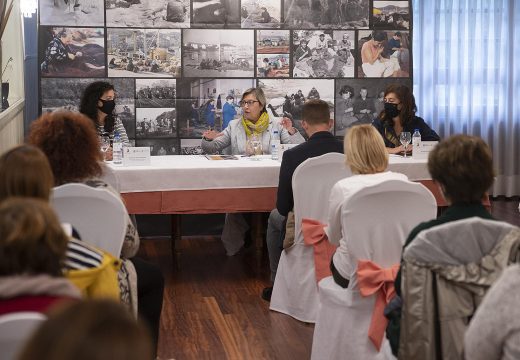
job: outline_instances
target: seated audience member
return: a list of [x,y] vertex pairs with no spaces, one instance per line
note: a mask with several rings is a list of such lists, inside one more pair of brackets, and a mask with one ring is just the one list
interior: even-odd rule
[[[373,125],[379,132],[383,138],[388,152],[392,154],[404,152],[404,148],[401,144],[400,137],[401,132],[410,132],[411,135],[417,128],[420,132],[422,141],[438,141],[440,138],[435,131],[428,126],[423,119],[415,115],[417,109],[414,96],[407,86],[396,84],[392,84],[385,89],[384,96],[384,110],[380,113],[378,118],[373,121]],[[409,145],[408,149],[413,148]]]
[[[48,160],[41,150],[31,145],[20,145],[3,154],[0,158],[0,202],[6,198],[15,196],[36,198],[48,202],[54,183],[53,175]],[[63,270],[66,277],[80,289],[86,297],[109,297],[119,300],[120,296],[117,273],[120,267],[120,261],[104,251],[95,248],[77,239],[70,237],[67,246],[66,258],[63,264]]]
[[[288,118],[271,118],[266,110],[267,100],[261,88],[250,88],[243,92],[240,104],[244,112],[240,119],[231,120],[226,128],[221,133],[212,130],[204,131],[201,145],[204,152],[212,154],[231,147],[231,154],[236,155],[252,154],[251,142],[255,138],[261,142],[262,153],[271,154],[271,137],[274,131],[278,131],[281,144],[293,143],[297,144],[305,141],[302,135],[293,126],[292,121]],[[249,227],[243,215],[239,213],[226,214],[226,218],[221,238],[228,256],[232,256],[238,253],[244,244],[245,235]]]
[[346,165],[350,168],[353,175],[337,182],[332,189],[329,201],[329,211],[327,232],[330,243],[338,246],[330,265],[333,278],[338,285],[344,288],[348,287],[350,275],[350,270],[348,246],[344,238],[341,219],[342,213],[342,203],[356,192],[368,186],[372,186],[388,180],[408,180],[407,175],[386,171],[388,164],[388,155],[383,141],[374,127],[367,124],[363,124],[351,128],[345,137],[344,142]]
[[[437,184],[449,206],[438,218],[417,225],[411,232],[406,240],[404,249],[417,237],[420,232],[440,225],[459,220],[475,217],[484,219],[493,220],[492,216],[482,204],[482,200],[493,183],[494,174],[491,151],[486,143],[481,138],[465,135],[457,135],[440,142],[431,152],[428,159],[428,169],[432,178]],[[392,351],[397,354],[399,340],[401,311],[398,309],[389,315],[390,322],[386,332],[392,346]],[[401,297],[401,269],[396,276],[395,287],[397,295]]]
[[42,200],[14,197],[0,202],[0,315],[17,312],[36,312],[47,313],[52,307],[61,305],[65,302],[78,300],[81,296],[79,290],[63,276],[62,267],[67,249],[68,237],[64,232],[55,214],[48,204]]
[[46,360],[102,360],[106,359],[117,360],[153,360],[152,346],[150,336],[145,327],[134,319],[127,309],[116,303],[100,300],[96,301],[79,302],[59,311],[54,312],[31,337],[21,353],[19,360],[31,360],[35,359]]
[[[330,132],[334,122],[330,118],[330,112],[328,104],[322,100],[310,100],[304,103],[302,126],[306,133],[310,137],[308,141],[284,152],[280,169],[279,182],[277,197],[277,208],[271,211],[268,222],[267,235],[266,239],[269,256],[271,275],[271,281],[274,282],[283,247],[282,233],[285,226],[286,218],[289,212],[292,211],[294,204],[292,184],[292,177],[295,170],[301,163],[309,158],[316,157],[331,152],[343,153],[343,147],[342,142],[334,137]],[[262,293],[262,298],[269,301],[272,293],[272,287],[266,287]]]
[[[98,178],[102,174],[101,162],[101,154],[98,139],[95,128],[87,117],[79,113],[61,111],[45,114],[32,123],[29,138],[30,143],[40,148],[47,156],[53,172],[56,186],[68,183],[83,183],[89,186],[105,189],[119,195],[113,188]],[[157,344],[159,329],[159,323],[162,306],[164,282],[161,271],[154,265],[135,257],[139,247],[139,238],[136,228],[128,216],[127,230],[121,253],[123,265],[119,275],[125,278],[127,286],[121,289],[121,298],[124,302],[135,306],[131,298],[137,287],[137,307],[139,315],[146,319],[152,330],[152,335]]]
[[495,284],[491,287],[470,323],[465,335],[464,350],[466,359],[479,360],[507,360],[520,359],[520,309],[518,305],[520,300],[520,265],[512,265],[505,270]]

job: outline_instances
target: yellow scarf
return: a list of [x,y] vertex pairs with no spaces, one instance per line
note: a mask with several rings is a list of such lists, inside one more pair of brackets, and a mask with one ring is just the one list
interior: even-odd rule
[[267,113],[268,112],[263,112],[260,116],[256,123],[250,122],[252,121],[245,119],[242,115],[242,124],[245,130],[246,134],[248,138],[251,137],[252,134],[259,135],[265,131],[268,127],[269,123],[269,117]]

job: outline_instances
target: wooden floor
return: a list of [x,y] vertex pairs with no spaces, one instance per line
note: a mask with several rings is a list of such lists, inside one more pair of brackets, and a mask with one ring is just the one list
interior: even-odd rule
[[[182,240],[178,247],[181,253],[178,267],[174,270],[172,264],[169,239],[147,239],[142,242],[141,256],[161,265],[166,281],[165,297],[161,321],[160,341],[158,355],[162,359],[309,359],[312,341],[313,325],[305,324],[284,315],[269,311],[268,304],[260,298],[261,289],[269,284],[269,268],[266,254],[257,262],[254,246],[233,257],[227,257],[219,240],[215,237],[189,237]],[[499,200],[492,203],[492,213],[496,218],[520,226],[520,214],[518,210],[518,200],[512,201]]]

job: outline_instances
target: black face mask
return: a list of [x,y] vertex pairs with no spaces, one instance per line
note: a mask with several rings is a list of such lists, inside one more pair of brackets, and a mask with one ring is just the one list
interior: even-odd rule
[[388,117],[393,118],[399,115],[400,114],[400,110],[398,108],[398,104],[390,103],[385,103],[384,105],[384,109],[385,113]]
[[116,105],[114,100],[108,100],[98,99],[104,104],[100,107],[99,108],[98,106],[99,110],[108,115],[112,114],[113,111]]

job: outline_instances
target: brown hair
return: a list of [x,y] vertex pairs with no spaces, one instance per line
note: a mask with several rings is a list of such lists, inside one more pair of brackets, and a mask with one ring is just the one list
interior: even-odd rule
[[441,184],[444,195],[453,203],[480,203],[484,195],[489,189],[493,183],[494,175],[491,152],[488,146],[481,138],[467,135],[455,135],[441,142],[430,152],[428,160],[428,168],[433,180]]
[[62,276],[62,263],[65,257],[68,241],[68,237],[64,232],[55,214],[47,202],[37,199],[12,197],[0,202],[0,276],[27,274],[47,274],[53,276]]
[[54,179],[50,165],[44,153],[36,147],[29,145],[20,145],[4,153],[0,158],[0,201],[11,196],[17,196],[38,198],[48,201],[51,190],[54,184]]
[[356,125],[349,129],[344,140],[344,147],[346,162],[354,174],[373,174],[385,171],[388,165],[388,156],[383,139],[378,132],[371,124]]
[[328,105],[326,101],[316,99],[312,99],[305,102],[303,106],[302,115],[303,120],[310,125],[329,124],[330,118],[330,110]]
[[31,124],[29,138],[29,143],[38,147],[47,155],[55,178],[55,186],[71,182],[78,182],[101,175],[102,171],[100,163],[102,158],[97,135],[94,125],[91,120],[82,114],[68,111],[58,111],[44,114]]
[[[385,89],[384,94],[385,98],[389,93],[394,93],[399,100],[401,105],[401,109],[399,115],[400,120],[403,127],[407,124],[412,121],[415,115],[417,108],[414,97],[410,88],[404,85],[398,84],[391,84]],[[379,118],[393,127],[393,118],[387,117],[384,110],[380,113]]]
[[145,327],[134,318],[121,304],[107,300],[77,302],[52,316],[36,331],[26,345],[19,359],[24,360],[40,359],[45,360],[100,360],[104,359],[119,360],[151,360],[153,356],[150,337]]

